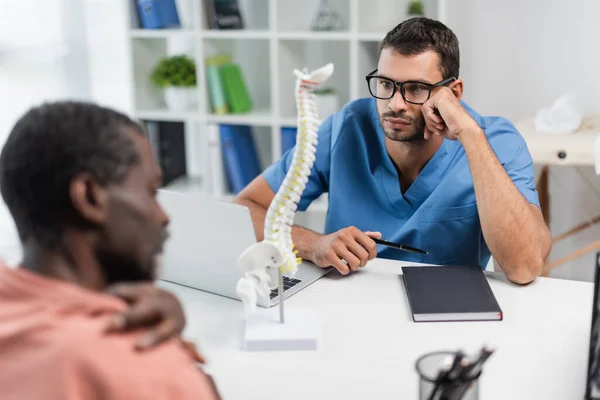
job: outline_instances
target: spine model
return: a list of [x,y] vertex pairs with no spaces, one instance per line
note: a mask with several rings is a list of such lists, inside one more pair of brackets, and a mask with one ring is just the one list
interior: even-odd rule
[[243,302],[247,316],[255,312],[259,296],[264,303],[268,302],[270,291],[279,286],[281,322],[283,322],[283,291],[282,274],[287,272],[294,275],[301,261],[295,254],[291,233],[294,218],[298,203],[303,193],[315,159],[319,121],[315,103],[314,88],[327,80],[333,72],[333,64],[328,64],[312,72],[294,70],[296,80],[296,100],[298,116],[298,129],[295,148],[292,161],[285,178],[270,205],[265,218],[263,241],[252,245],[238,257],[238,263],[245,272],[237,285],[236,292]]
[[291,233],[294,218],[298,203],[304,190],[314,162],[318,137],[319,120],[313,89],[327,80],[333,72],[333,64],[329,64],[310,73],[305,68],[303,71],[293,70],[297,78],[295,91],[298,120],[297,127],[296,145],[291,164],[283,182],[270,205],[265,219],[264,234],[264,240],[272,242],[279,248],[282,253],[283,259],[282,272],[290,272],[294,275],[301,260],[296,257],[297,251],[295,251]]

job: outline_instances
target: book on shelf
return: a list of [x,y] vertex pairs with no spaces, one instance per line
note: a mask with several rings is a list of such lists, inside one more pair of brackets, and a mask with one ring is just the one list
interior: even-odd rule
[[284,155],[288,151],[294,147],[296,143],[297,129],[296,127],[281,127],[281,154]]
[[205,62],[206,66],[206,75],[208,90],[208,92],[213,113],[218,114],[226,114],[230,111],[225,92],[219,71],[220,67],[223,65],[231,62],[232,58],[230,54],[218,54],[218,55],[206,58]]
[[229,29],[244,29],[244,23],[237,0],[204,0],[207,24],[210,29],[220,30]]
[[179,28],[181,27],[177,6],[174,0],[134,0],[137,4],[138,18],[140,27],[143,29],[156,29]]
[[254,141],[252,127],[248,125],[237,125],[221,124],[219,127],[219,137],[225,171],[231,192],[237,194],[255,178],[262,172]]
[[240,66],[235,63],[228,63],[223,65],[219,69],[220,77],[223,84],[228,101],[231,113],[244,113],[252,110],[253,106]]
[[211,195],[217,198],[223,198],[227,193],[231,192],[225,171],[224,160],[220,139],[220,132],[219,125],[215,124],[209,124],[207,128],[207,139],[208,155],[206,160],[208,164],[205,169],[207,176],[207,192],[213,194]]
[[184,124],[180,122],[158,121],[145,120],[144,122],[155,160],[160,166],[163,173],[163,185],[167,185],[180,177],[187,175],[186,146],[184,128]]
[[225,53],[212,56],[205,59],[208,94],[212,112],[216,114],[236,114],[250,112],[254,107],[253,102],[248,90],[245,79],[240,66],[232,60],[231,54]]

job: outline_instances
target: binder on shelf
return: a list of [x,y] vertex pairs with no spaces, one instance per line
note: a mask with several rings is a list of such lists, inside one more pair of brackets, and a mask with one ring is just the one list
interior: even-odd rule
[[224,159],[220,141],[219,125],[215,124],[209,124],[207,132],[208,146],[208,155],[207,160],[208,164],[205,170],[207,174],[207,181],[209,186],[207,189],[214,197],[221,198],[231,191],[226,176],[224,164]]
[[244,29],[244,21],[241,15],[237,0],[204,0],[207,18],[207,25],[212,29]]
[[144,121],[145,126],[155,162],[160,163],[159,144],[160,131],[159,130],[159,123],[156,121]]
[[231,113],[244,113],[252,110],[253,106],[240,66],[234,63],[228,63],[223,65],[219,68],[219,72]]
[[181,28],[177,7],[174,0],[135,0],[137,3],[138,14],[141,28],[146,29],[154,29],[177,28]]
[[247,125],[232,125],[224,124],[219,126],[220,132],[220,140],[225,169],[231,190],[234,194],[238,193],[262,172],[252,133],[252,127]]
[[215,56],[206,58],[205,62],[206,66],[206,75],[209,97],[212,108],[212,112],[216,114],[226,114],[230,111],[222,81],[220,76],[219,69],[223,65],[231,62],[232,58],[231,54],[220,54]]
[[162,28],[162,24],[159,9],[157,4],[158,0],[136,0],[137,2],[139,19],[140,23],[140,27],[144,29],[158,29]]
[[288,151],[296,145],[297,127],[281,127],[281,154],[284,155]]
[[147,132],[155,161],[159,164],[163,173],[163,186],[167,185],[180,177],[187,176],[187,171],[186,148],[184,123],[167,121],[143,120],[143,123]]
[[159,0],[159,4],[162,23],[164,28],[180,28],[181,25],[175,0]]
[[159,121],[159,147],[158,151],[159,161],[163,174],[163,184],[167,185],[176,179],[187,175],[186,147],[185,138],[185,133],[184,122]]

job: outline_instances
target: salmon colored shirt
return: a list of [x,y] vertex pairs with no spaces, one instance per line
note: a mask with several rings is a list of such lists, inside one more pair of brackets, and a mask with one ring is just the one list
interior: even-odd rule
[[126,309],[126,304],[119,299],[65,282],[45,277],[23,269],[11,269],[0,263],[0,399],[5,400],[160,400],[195,400],[216,399],[207,376],[195,366],[190,354],[183,349],[181,342],[174,340],[142,352],[134,350],[134,343],[141,332],[121,334],[104,334],[103,330],[114,312]]

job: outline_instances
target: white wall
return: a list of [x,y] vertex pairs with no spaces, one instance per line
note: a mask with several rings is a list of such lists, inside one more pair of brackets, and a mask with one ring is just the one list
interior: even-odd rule
[[[505,116],[513,121],[532,116],[538,109],[549,105],[561,94],[575,91],[583,96],[588,110],[600,113],[600,47],[597,42],[600,37],[600,1],[584,0],[504,0],[500,1],[450,0],[448,24],[457,34],[461,42],[463,78],[465,82],[465,100],[482,113]],[[557,167],[552,169],[551,192],[551,229],[554,235],[564,232],[574,225],[600,214],[600,191],[586,189],[584,176],[600,190],[600,179],[591,168],[579,172],[573,169]],[[595,254],[588,255],[557,269],[552,276],[591,281]],[[595,227],[572,239],[561,243],[552,250],[551,259],[556,259],[600,237],[600,228]]]
[[127,40],[127,4],[125,0],[86,0],[85,16],[90,74],[91,90],[91,96],[95,101],[107,106],[129,113],[133,112],[132,95],[130,84],[129,44]]
[[[69,37],[76,39],[77,35],[65,21],[65,16],[77,17],[77,7],[70,7],[77,4],[67,4],[67,0],[1,0],[0,5],[0,147],[2,146],[10,130],[18,118],[31,106],[46,100],[70,97],[77,97],[86,90],[85,83],[81,84],[80,78],[87,75],[84,60],[80,60],[81,69],[74,68],[71,61],[81,50],[82,46],[70,46]],[[0,255],[6,254],[6,249],[17,245],[15,228],[4,202],[0,201]],[[67,13],[68,8],[73,8]]]
[[[123,40],[125,25],[121,24],[122,33],[119,37],[119,17],[126,17],[121,9],[124,3],[120,0],[106,0],[102,2],[104,7],[99,7],[100,0],[0,0],[0,100],[0,148],[17,119],[31,107],[43,102],[61,99],[104,100],[113,105],[123,107],[128,104],[126,95],[121,88],[127,88],[127,77],[123,72],[122,60],[126,52],[118,53],[127,43]],[[13,253],[6,250],[18,245],[15,228],[4,202],[0,201],[0,257]],[[117,57],[116,65],[111,65],[111,57]],[[117,29],[105,29],[114,23]],[[102,40],[112,34],[110,41]]]

